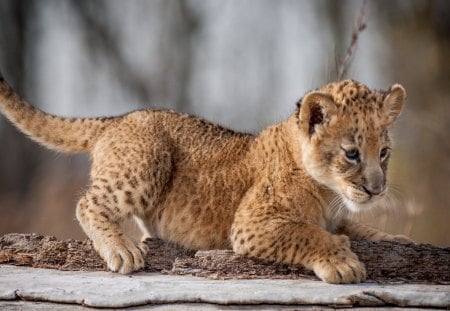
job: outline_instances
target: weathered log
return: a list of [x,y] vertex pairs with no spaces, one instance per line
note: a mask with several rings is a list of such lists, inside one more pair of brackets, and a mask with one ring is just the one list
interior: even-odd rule
[[[144,271],[171,274],[190,275],[222,279],[274,278],[296,279],[303,278],[316,279],[313,273],[297,265],[280,264],[268,262],[263,260],[242,257],[229,250],[193,251],[184,249],[158,239],[151,239],[146,241],[150,250],[147,256]],[[427,244],[402,244],[395,242],[372,242],[364,240],[352,241],[352,249],[366,266],[367,274],[366,281],[382,283],[413,283],[436,284],[450,284],[450,247],[438,247]],[[62,241],[52,237],[33,234],[8,234],[0,238],[0,264],[22,265],[43,268],[49,268],[63,270],[86,270],[90,271],[107,270],[103,261],[94,250],[90,241],[66,240]]]
[[[0,264],[6,264],[63,270],[75,271],[79,270],[90,271],[106,271],[106,265],[94,249],[90,240],[79,241],[75,240],[58,240],[54,237],[35,234],[19,234],[14,233],[7,234],[0,238]],[[147,243],[149,250],[144,271],[149,272],[158,272],[164,270],[170,270],[176,258],[194,257],[195,251],[189,250],[185,250],[158,239],[149,239]]]

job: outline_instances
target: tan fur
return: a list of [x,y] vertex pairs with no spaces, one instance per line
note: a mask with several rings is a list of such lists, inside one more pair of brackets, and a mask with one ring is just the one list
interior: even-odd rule
[[[48,147],[64,151],[89,151],[92,157],[91,182],[89,190],[79,201],[76,214],[81,225],[110,269],[122,273],[130,273],[143,267],[143,255],[147,251],[143,243],[135,243],[122,232],[121,224],[126,218],[137,217],[146,237],[151,235],[194,249],[231,248],[237,253],[281,262],[301,264],[313,270],[324,281],[335,283],[359,282],[366,276],[364,267],[349,247],[349,238],[401,239],[352,222],[336,209],[336,202],[343,200],[347,209],[356,210],[368,208],[384,196],[387,159],[380,160],[380,149],[390,144],[388,130],[401,111],[405,96],[403,88],[395,84],[389,91],[371,91],[361,84],[350,80],[330,84],[319,90],[309,93],[299,102],[299,106],[287,120],[266,129],[256,136],[235,132],[194,117],[163,110],[143,110],[115,118],[85,119],[62,119],[45,114],[20,100],[5,82],[0,82],[0,109],[20,129],[34,139]],[[360,163],[350,163],[343,148],[357,147],[361,156]]]

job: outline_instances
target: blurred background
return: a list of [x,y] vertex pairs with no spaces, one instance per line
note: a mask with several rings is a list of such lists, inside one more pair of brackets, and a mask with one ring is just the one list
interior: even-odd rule
[[[69,117],[111,116],[142,108],[161,107],[198,115],[231,128],[256,133],[269,124],[281,121],[293,111],[296,101],[309,91],[336,79],[337,66],[349,43],[352,29],[360,1],[226,0],[158,0],[152,1],[122,0],[0,0],[0,68],[6,78],[18,93],[34,105],[50,113]],[[385,89],[394,83],[401,83],[407,90],[408,100],[405,110],[395,129],[396,145],[391,163],[390,181],[393,185],[390,204],[360,217],[387,232],[408,234],[417,241],[450,246],[450,0],[367,1],[365,9],[367,28],[361,34],[346,77],[358,80],[373,88]],[[0,116],[0,234],[11,232],[36,232],[64,238],[85,238],[75,218],[75,204],[88,183],[89,161],[87,155],[65,155],[49,151],[28,140]]]

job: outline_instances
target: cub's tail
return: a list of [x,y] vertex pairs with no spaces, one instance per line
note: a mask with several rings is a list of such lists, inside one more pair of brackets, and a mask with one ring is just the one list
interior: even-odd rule
[[0,111],[21,131],[32,138],[34,140],[51,149],[66,152],[82,152],[89,151],[94,145],[100,135],[110,126],[119,120],[119,118],[61,118],[46,113],[32,106],[21,99],[13,90],[4,79],[0,71]]

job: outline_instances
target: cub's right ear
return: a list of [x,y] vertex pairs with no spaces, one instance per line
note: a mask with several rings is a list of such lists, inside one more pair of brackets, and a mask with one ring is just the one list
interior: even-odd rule
[[319,92],[311,92],[304,97],[300,105],[299,118],[302,130],[307,133],[311,136],[315,133],[318,127],[323,125],[330,120],[331,116],[337,112],[337,107],[333,100],[331,96],[327,94]]
[[399,116],[402,110],[406,100],[406,92],[404,88],[399,84],[393,84],[390,88],[386,97],[383,103],[384,110],[387,120],[387,124],[392,124]]

